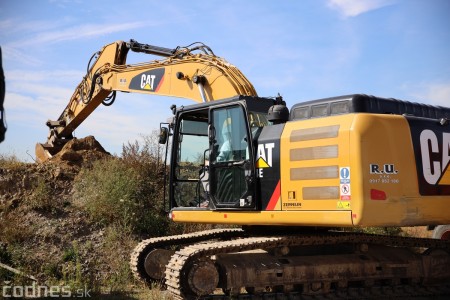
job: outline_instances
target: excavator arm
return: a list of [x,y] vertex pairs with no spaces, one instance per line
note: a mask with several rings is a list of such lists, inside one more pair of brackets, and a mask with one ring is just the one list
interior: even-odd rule
[[[63,112],[56,121],[49,120],[46,124],[49,128],[49,132],[46,143],[36,145],[36,157],[39,162],[45,161],[60,151],[64,144],[73,137],[73,131],[101,104],[108,106],[114,102],[117,91],[161,95],[191,99],[197,102],[205,102],[240,95],[257,96],[256,91],[252,85],[239,69],[214,54],[209,47],[201,43],[195,43],[189,46],[171,49],[144,44],[131,40],[128,42],[118,41],[105,46],[98,52],[94,54],[89,62],[86,75],[78,85]],[[163,59],[140,63],[127,65],[126,60],[129,50],[163,57]]]

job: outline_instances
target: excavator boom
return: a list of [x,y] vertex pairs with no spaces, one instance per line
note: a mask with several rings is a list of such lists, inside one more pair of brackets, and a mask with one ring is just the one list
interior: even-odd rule
[[[117,91],[160,95],[192,99],[197,102],[206,102],[238,95],[256,96],[256,91],[252,85],[239,69],[214,54],[209,47],[201,43],[195,43],[186,47],[177,47],[172,49],[144,44],[131,40],[128,42],[118,41],[105,46],[93,55],[89,63],[86,74],[75,90],[66,107],[56,121],[49,120],[46,124],[49,128],[49,132],[46,143],[36,145],[36,157],[39,162],[45,161],[60,151],[64,144],[73,137],[73,131],[101,104],[108,106],[114,102]],[[129,51],[159,56],[164,59],[127,65],[126,60]]]

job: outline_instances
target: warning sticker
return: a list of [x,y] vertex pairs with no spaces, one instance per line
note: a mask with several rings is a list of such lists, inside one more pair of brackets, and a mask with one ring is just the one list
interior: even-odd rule
[[340,199],[343,200],[351,200],[351,195],[350,184],[341,184],[340,187]]
[[338,201],[337,204],[337,209],[351,209],[351,203],[348,201]]
[[340,183],[343,184],[349,184],[350,182],[350,167],[343,167],[341,168],[340,169]]
[[350,167],[341,167],[340,170],[339,174],[340,178],[340,199],[343,200],[351,200],[351,196],[350,179]]

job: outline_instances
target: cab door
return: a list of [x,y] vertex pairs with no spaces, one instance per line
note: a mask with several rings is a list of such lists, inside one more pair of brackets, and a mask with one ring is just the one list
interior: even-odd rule
[[232,209],[252,210],[256,209],[255,192],[255,177],[253,157],[251,141],[246,112],[244,106],[237,104],[218,107],[210,109],[209,121],[210,120],[209,134],[210,154],[210,172],[209,176],[210,190],[210,194],[215,208],[220,209]]

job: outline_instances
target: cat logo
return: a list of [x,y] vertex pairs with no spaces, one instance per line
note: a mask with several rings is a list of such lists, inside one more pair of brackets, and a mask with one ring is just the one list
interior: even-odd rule
[[256,168],[268,168],[272,166],[272,151],[275,146],[275,143],[269,143],[265,144],[259,144],[258,147],[257,153]]
[[144,72],[137,75],[132,78],[129,88],[133,90],[137,90],[149,92],[158,92],[162,85],[163,86],[165,69],[163,68],[153,70]]
[[154,84],[156,76],[157,75],[148,74],[150,75],[144,74],[142,74],[141,79],[141,89],[152,90],[154,90]]
[[258,147],[256,157],[256,162],[255,166],[257,169],[257,177],[262,178],[263,178],[264,175],[263,170],[266,168],[271,168],[272,166],[273,149],[275,148],[275,143],[268,143],[264,144],[259,144]]
[[[427,182],[432,185],[450,185],[450,133],[442,132],[442,141],[439,141],[438,137],[432,130],[426,129],[421,132],[420,137],[420,145],[422,160],[422,167],[423,175],[426,181]],[[438,148],[441,143],[442,149]]]

